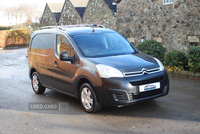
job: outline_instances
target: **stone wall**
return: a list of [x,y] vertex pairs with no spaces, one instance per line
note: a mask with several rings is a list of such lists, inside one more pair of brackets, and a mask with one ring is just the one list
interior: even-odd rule
[[[104,0],[89,0],[86,8],[82,18],[81,17],[73,5],[70,0],[66,0],[63,7],[59,21],[59,25],[89,24],[100,24],[117,31],[130,41],[136,45],[140,43],[143,40],[155,39],[159,42],[169,51],[176,50],[187,51],[189,45],[200,45],[200,0],[173,0],[173,4],[164,5],[162,0],[122,0],[117,6],[117,14],[116,16]],[[50,9],[47,4],[44,11],[43,16],[41,23],[41,26],[46,25],[57,25],[55,18],[52,13]]]
[[114,16],[112,12],[108,6],[104,1],[105,0],[89,0],[89,1],[83,16],[83,23],[88,24],[99,24],[103,25],[108,28],[114,29],[115,31],[116,27],[116,22],[117,18]]
[[60,17],[59,21],[59,25],[73,25],[82,23],[82,20],[80,16],[77,11],[69,0],[66,0],[63,7]]
[[57,22],[53,14],[48,5],[47,3],[46,6],[44,10],[42,18],[40,23],[40,27],[44,26],[48,26],[57,25]]
[[194,44],[199,45],[200,33],[200,0],[174,0],[173,4],[163,5],[163,0],[122,0],[117,7],[117,17],[118,15],[117,24],[117,31],[124,36],[130,40],[136,45],[141,42],[142,39],[155,39],[162,43],[165,48],[169,51],[173,50],[178,49],[182,51],[186,51],[188,49],[187,44]]
[[[64,3],[60,16],[58,24],[48,4],[46,6],[44,10],[40,26],[45,26],[58,25],[56,24],[63,25],[67,25],[86,24],[99,24],[103,25],[108,28],[110,28],[116,30],[116,24],[117,18],[116,16],[110,8],[105,2],[104,0],[89,0],[86,8],[84,11],[84,13],[81,12],[83,10],[76,10],[76,8],[81,8],[79,7],[74,7],[70,0],[65,0],[65,3]],[[82,17],[79,15],[78,11],[82,13],[79,13],[84,15]],[[108,0],[107,1],[111,2],[114,0]]]

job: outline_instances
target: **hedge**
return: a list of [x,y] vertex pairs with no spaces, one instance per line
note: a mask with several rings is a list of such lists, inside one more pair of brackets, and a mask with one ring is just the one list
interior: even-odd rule
[[21,30],[8,30],[0,31],[0,48],[10,47],[15,46],[27,46],[25,45],[29,44],[30,36],[31,36],[30,34],[30,30],[28,29],[25,29]]
[[188,66],[191,72],[192,71],[194,73],[200,72],[200,47],[196,46],[192,47],[193,46],[189,46],[189,50],[187,52],[189,61]]
[[160,43],[155,40],[147,40],[143,42],[139,43],[141,44],[138,44],[137,48],[139,48],[137,49],[145,53],[157,58],[161,61],[163,62],[164,60],[164,55],[166,50]]

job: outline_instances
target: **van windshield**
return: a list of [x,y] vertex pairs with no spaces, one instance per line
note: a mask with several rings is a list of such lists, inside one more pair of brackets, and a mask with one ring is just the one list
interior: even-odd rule
[[128,41],[123,37],[120,34],[113,32],[109,33],[92,33],[77,35],[73,35],[72,37],[75,41],[78,46],[84,55],[84,56],[89,57],[99,57],[103,56],[120,55],[133,53],[135,52]]

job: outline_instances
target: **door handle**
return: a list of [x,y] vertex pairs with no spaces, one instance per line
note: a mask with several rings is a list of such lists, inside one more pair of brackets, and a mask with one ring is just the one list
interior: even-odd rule
[[53,64],[56,66],[58,65],[58,64],[55,60]]

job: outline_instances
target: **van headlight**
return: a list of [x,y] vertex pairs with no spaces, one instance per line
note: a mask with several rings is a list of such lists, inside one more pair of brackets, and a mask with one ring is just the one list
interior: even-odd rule
[[124,77],[121,71],[117,69],[106,65],[101,64],[97,64],[99,65],[96,65],[96,67],[100,76],[100,77],[104,78],[117,77]]
[[158,59],[154,57],[155,61],[156,60],[160,67],[160,71],[163,71],[164,70],[164,66],[163,65],[160,61],[159,59],[158,61]]

